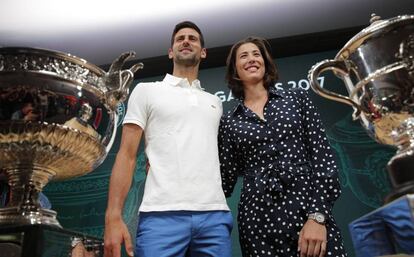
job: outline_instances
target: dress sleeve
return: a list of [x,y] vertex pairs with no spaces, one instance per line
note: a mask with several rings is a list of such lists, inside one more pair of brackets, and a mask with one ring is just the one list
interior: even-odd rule
[[234,189],[235,183],[236,185],[238,175],[241,170],[241,163],[240,154],[235,143],[235,137],[234,132],[231,127],[227,119],[223,116],[220,121],[219,131],[218,136],[219,154],[221,175],[222,179],[222,186],[226,197],[230,197]]
[[302,114],[305,136],[305,141],[309,158],[311,162],[312,170],[312,180],[313,190],[311,194],[312,197],[310,207],[309,213],[320,212],[326,215],[331,215],[334,202],[339,197],[341,190],[338,175],[338,169],[333,151],[326,136],[325,130],[316,107],[313,104],[306,91],[301,90],[300,104],[302,109]]

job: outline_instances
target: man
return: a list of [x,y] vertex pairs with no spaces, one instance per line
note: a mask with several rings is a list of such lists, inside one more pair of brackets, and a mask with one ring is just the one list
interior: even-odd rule
[[129,255],[132,256],[133,248],[128,230],[122,219],[122,210],[125,198],[129,190],[136,163],[137,150],[142,136],[145,130],[146,155],[149,161],[149,167],[143,199],[140,208],[140,213],[136,244],[135,255],[141,257],[158,257],[210,256],[231,257],[231,246],[230,237],[233,221],[222,190],[218,157],[217,137],[219,121],[222,113],[222,106],[219,98],[203,91],[197,78],[200,61],[206,57],[203,35],[195,24],[187,21],[176,25],[171,38],[171,47],[168,52],[169,58],[173,60],[173,75],[167,74],[163,81],[151,83],[139,83],[131,94],[125,118],[120,148],[115,161],[110,181],[109,196],[105,222],[105,257],[120,257],[120,249],[123,241]]
[[24,102],[21,108],[13,113],[11,117],[12,120],[18,120],[31,121],[35,121],[38,117],[39,116],[35,111],[35,109],[32,102],[28,101],[29,102]]

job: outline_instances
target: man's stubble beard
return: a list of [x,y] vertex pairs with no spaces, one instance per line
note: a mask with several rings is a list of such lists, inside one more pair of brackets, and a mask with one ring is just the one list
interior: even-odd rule
[[184,58],[179,55],[176,56],[175,63],[182,66],[188,67],[192,67],[197,66],[200,62],[200,58],[197,58],[197,57],[195,54],[190,57],[184,57]]

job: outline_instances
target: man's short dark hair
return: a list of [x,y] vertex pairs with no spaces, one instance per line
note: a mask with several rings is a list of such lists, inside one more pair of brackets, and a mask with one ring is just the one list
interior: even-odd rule
[[172,34],[171,41],[171,46],[173,45],[175,36],[179,30],[186,28],[194,29],[199,35],[200,37],[201,48],[202,46],[204,49],[204,38],[202,33],[199,27],[194,23],[190,21],[184,21],[179,23],[175,26],[175,27]]

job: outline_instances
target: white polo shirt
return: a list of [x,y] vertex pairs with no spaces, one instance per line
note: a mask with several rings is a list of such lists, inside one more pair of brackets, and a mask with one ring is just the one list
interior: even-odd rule
[[139,210],[143,212],[154,211],[166,211],[183,210],[190,211],[229,210],[222,190],[218,154],[217,137],[220,118],[222,114],[222,105],[219,98],[209,93],[203,91],[198,80],[193,81],[191,86],[187,80],[167,74],[163,81],[148,83],[140,83],[134,89],[129,99],[127,112],[123,123],[133,123],[143,128],[145,137],[145,151],[150,163],[150,168],[147,176],[143,200]]

